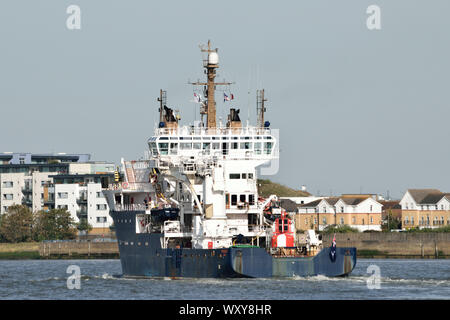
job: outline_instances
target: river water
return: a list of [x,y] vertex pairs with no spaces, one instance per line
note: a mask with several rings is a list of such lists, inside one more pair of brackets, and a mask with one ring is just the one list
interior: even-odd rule
[[[277,300],[294,299],[298,300],[321,299],[329,300],[342,299],[450,299],[450,260],[435,260],[359,259],[353,273],[347,278],[329,278],[321,276],[305,278],[273,279],[131,279],[120,277],[121,271],[120,260],[42,260],[0,261],[0,299],[50,299],[54,300],[65,299],[77,300],[88,299],[124,300],[128,299],[211,300],[261,300],[266,299]],[[81,277],[77,283],[76,271],[79,270]]]

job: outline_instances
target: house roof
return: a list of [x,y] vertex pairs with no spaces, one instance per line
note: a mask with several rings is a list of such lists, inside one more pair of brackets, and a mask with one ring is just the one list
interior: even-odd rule
[[379,203],[381,203],[383,207],[383,210],[390,209],[401,209],[400,201],[395,201],[389,200],[391,201],[379,201]]
[[289,199],[281,199],[281,207],[287,211],[288,212],[297,212],[297,207],[298,207],[297,203]]
[[357,197],[355,198],[351,197],[332,197],[328,198],[320,199],[304,204],[300,205],[297,206],[300,207],[306,207],[310,208],[311,207],[315,207],[320,204],[322,200],[326,201],[329,205],[333,206],[340,200],[342,200],[345,204],[350,205],[356,205],[368,199],[369,198],[363,198]]
[[304,204],[297,205],[297,207],[315,207],[323,200],[327,200],[325,199],[320,199]]
[[352,197],[342,197],[344,198],[340,198],[348,205],[356,205],[364,201],[369,198],[362,198],[356,197],[358,198]]
[[441,200],[443,196],[447,195],[446,194],[437,189],[409,189],[408,191],[413,198],[417,204],[434,204]]

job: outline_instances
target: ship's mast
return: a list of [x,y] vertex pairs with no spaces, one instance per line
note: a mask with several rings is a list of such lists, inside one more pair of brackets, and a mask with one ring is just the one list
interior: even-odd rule
[[266,110],[265,106],[265,102],[268,100],[264,98],[264,89],[260,90],[257,90],[257,127],[261,127],[260,128],[264,127],[264,113]]
[[156,99],[160,104],[159,110],[160,116],[160,123],[165,121],[164,116],[164,106],[168,105],[167,104],[167,98],[166,91],[160,89],[160,97]]
[[216,73],[216,69],[219,68],[218,61],[218,48],[211,49],[211,45],[209,39],[207,47],[200,45],[201,52],[207,53],[207,58],[203,64],[206,71],[207,78],[207,82],[200,82],[190,83],[193,85],[206,86],[206,90],[205,95],[207,97],[207,101],[204,113],[207,115],[207,129],[215,129],[217,125],[216,124],[216,113],[215,90],[217,85],[228,85],[233,84],[228,82],[220,82],[222,83],[215,82]]

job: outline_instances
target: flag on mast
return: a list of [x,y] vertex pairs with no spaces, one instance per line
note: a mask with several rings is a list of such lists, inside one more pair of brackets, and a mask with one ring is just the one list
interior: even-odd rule
[[333,239],[332,244],[330,250],[330,258],[333,263],[336,259],[336,240],[335,233]]
[[201,103],[202,102],[202,98],[200,94],[194,93],[194,101],[198,103]]
[[224,102],[227,101],[233,100],[234,99],[234,95],[233,94],[229,94],[232,96],[230,98],[224,91]]

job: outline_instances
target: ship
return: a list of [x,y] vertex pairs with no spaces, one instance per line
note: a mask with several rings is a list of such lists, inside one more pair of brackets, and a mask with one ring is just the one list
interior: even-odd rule
[[103,191],[108,203],[117,238],[123,277],[213,278],[239,278],[304,277],[322,275],[329,277],[345,276],[351,273],[356,264],[356,248],[337,246],[335,241],[324,246],[321,235],[310,229],[300,233],[295,229],[295,214],[286,212],[282,207],[280,199],[275,195],[264,198],[258,194],[257,175],[279,159],[279,132],[264,118],[266,110],[264,90],[257,90],[257,115],[256,124],[242,123],[239,115],[240,109],[231,106],[226,123],[216,119],[216,90],[223,92],[225,103],[232,105],[234,96],[229,89],[233,83],[215,81],[219,64],[218,48],[213,49],[209,40],[207,45],[200,45],[206,81],[190,82],[194,89],[194,100],[199,106],[201,120],[182,126],[180,112],[167,106],[167,91],[160,90],[158,101],[159,122],[155,124],[154,134],[148,139],[148,149],[140,160],[121,160],[120,170],[114,183]]

